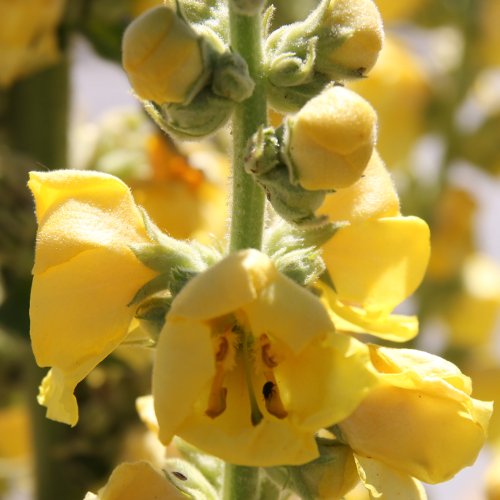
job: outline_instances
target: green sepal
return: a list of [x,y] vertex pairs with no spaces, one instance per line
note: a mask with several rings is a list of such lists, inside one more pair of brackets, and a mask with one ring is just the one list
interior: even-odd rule
[[249,75],[248,67],[244,59],[236,53],[226,52],[218,57],[214,64],[211,88],[214,94],[238,103],[244,101],[252,95],[255,87],[255,83]]
[[143,301],[136,310],[135,318],[138,319],[141,326],[155,342],[164,326],[166,316],[170,309],[173,298],[170,296],[154,296]]
[[298,226],[311,227],[323,225],[327,220],[327,216],[316,216],[315,212],[322,204],[328,191],[309,191],[298,185],[291,184],[288,169],[283,165],[280,166],[255,179],[262,185],[265,190],[267,198],[277,213],[284,219],[289,222]]
[[223,97],[215,95],[210,88],[206,87],[199,92],[189,104],[180,104],[176,103],[166,104],[161,106],[151,101],[146,101],[143,103],[146,110],[161,129],[175,138],[182,140],[195,140],[213,133],[225,124],[232,114],[234,102]]
[[212,486],[218,490],[222,489],[223,481],[224,462],[214,456],[205,454],[195,447],[180,438],[176,436],[174,439],[174,446],[188,462],[195,466],[212,485]]
[[311,37],[307,43],[307,50],[304,58],[298,56],[293,52],[286,52],[279,55],[275,58],[267,71],[267,77],[272,85],[279,87],[289,87],[302,85],[311,82],[314,76],[314,70],[316,58],[316,46],[318,41],[318,37]]
[[189,281],[198,274],[198,273],[189,269],[177,268],[173,268],[170,274],[170,278],[169,289],[174,296],[177,295],[188,282]]
[[141,244],[133,244],[129,246],[136,256],[144,265],[153,270],[162,273],[174,267],[188,267],[193,265],[193,260],[189,258],[189,256],[184,255],[177,250],[157,244],[139,243]]
[[216,490],[198,469],[184,460],[177,458],[170,458],[166,460],[163,469],[168,480],[177,488],[190,498],[197,500],[219,500],[219,495]]
[[256,15],[260,13],[265,3],[265,0],[230,0],[231,6],[238,15],[252,16]]
[[171,271],[170,271],[160,274],[148,282],[139,289],[134,296],[127,306],[130,306],[138,304],[148,297],[152,295],[162,291],[169,290],[171,282]]
[[278,87],[268,80],[267,83],[267,94],[271,107],[282,113],[293,113],[298,111],[311,99],[322,92],[327,85],[331,84],[331,79],[324,75],[315,72],[313,79],[309,82],[303,84],[290,87]]
[[304,465],[275,467],[263,469],[270,480],[276,483],[279,487],[289,489],[303,500],[315,500],[319,498],[326,498],[339,499],[354,487],[359,480],[352,450],[347,446],[333,439],[316,438],[320,457]]
[[280,142],[276,130],[272,127],[265,127],[261,126],[254,135],[248,146],[245,158],[245,171],[250,174],[255,176],[259,176],[268,172],[275,168],[279,163]]
[[315,282],[325,269],[325,265],[321,257],[321,251],[308,247],[309,248],[298,249],[288,252],[283,252],[275,254],[272,259],[279,271],[301,286],[306,286]]

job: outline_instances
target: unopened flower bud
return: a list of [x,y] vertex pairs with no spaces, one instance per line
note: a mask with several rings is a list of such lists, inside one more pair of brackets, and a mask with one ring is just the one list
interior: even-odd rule
[[320,72],[328,75],[335,79],[350,78],[362,76],[374,66],[383,43],[383,26],[382,19],[373,0],[331,0],[322,21],[319,37],[316,68]]
[[375,112],[369,103],[357,94],[340,86],[335,86],[329,88],[306,104],[288,123],[288,137],[284,145],[283,156],[289,168],[292,182],[300,185],[307,190],[331,190],[348,187],[360,178],[372,154],[376,139],[376,130],[377,118]]
[[168,103],[187,103],[206,82],[205,76],[206,72],[201,37],[172,9],[161,6],[149,10],[132,22],[126,31],[123,40],[123,65],[134,90],[141,99],[155,102],[159,104]]

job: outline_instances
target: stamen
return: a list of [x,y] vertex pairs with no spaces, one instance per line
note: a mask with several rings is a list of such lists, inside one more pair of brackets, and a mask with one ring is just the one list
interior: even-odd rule
[[227,388],[222,386],[225,374],[225,371],[222,363],[217,363],[216,369],[216,373],[214,377],[210,391],[207,409],[206,408],[205,414],[211,418],[214,418],[220,415],[225,411],[226,407]]
[[264,332],[260,337],[261,352],[262,358],[262,362],[269,368],[274,368],[279,365],[274,355],[271,351],[271,342],[268,337]]
[[267,380],[262,389],[266,408],[269,413],[280,419],[285,418],[288,414],[281,399],[278,386],[275,378],[273,369],[278,365],[278,362],[275,355],[271,352],[271,343],[268,336],[265,334],[260,335],[261,351],[261,356],[264,366],[264,375]]
[[211,418],[214,418],[225,412],[226,406],[227,388],[223,387],[223,383],[225,374],[225,368],[224,363],[229,351],[229,342],[225,336],[220,336],[216,339],[220,342],[215,356],[216,364],[216,372],[211,387],[208,401],[208,405],[205,414]]

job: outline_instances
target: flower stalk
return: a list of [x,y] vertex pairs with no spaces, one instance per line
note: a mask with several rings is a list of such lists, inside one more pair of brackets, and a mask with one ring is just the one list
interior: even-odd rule
[[231,251],[249,248],[261,249],[265,200],[264,192],[244,170],[245,154],[248,142],[260,126],[265,126],[267,119],[267,111],[264,79],[262,65],[262,52],[261,17],[260,13],[250,16],[238,14],[230,3],[229,17],[230,23],[231,46],[247,63],[250,76],[255,81],[255,88],[251,97],[236,106],[233,116],[232,128],[233,144],[233,191],[230,247]]
[[[261,249],[264,221],[265,196],[262,190],[245,170],[245,154],[248,142],[260,126],[265,126],[267,122],[267,110],[265,88],[262,67],[263,53],[262,49],[261,18],[260,12],[252,16],[240,15],[230,1],[229,12],[231,45],[245,60],[248,66],[250,77],[255,81],[255,88],[251,97],[236,106],[233,116],[232,128],[233,146],[232,174],[233,178],[232,210],[230,240],[230,250],[235,251],[247,248]],[[223,489],[223,500],[253,499],[259,479],[259,470],[255,468],[238,466],[227,463],[225,467]]]

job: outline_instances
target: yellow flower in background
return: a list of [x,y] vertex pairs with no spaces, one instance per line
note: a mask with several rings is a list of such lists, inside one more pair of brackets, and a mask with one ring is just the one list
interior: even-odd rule
[[[31,453],[32,445],[31,447],[32,440],[28,409],[25,405],[11,405],[0,409],[0,434],[2,438],[0,441],[0,460],[27,458]],[[2,472],[0,468],[0,477],[2,476]]]
[[7,87],[20,78],[42,69],[57,62],[59,58],[59,50],[56,30],[65,6],[65,0],[24,0],[20,1],[0,0],[0,87]]
[[222,240],[225,234],[227,215],[227,186],[229,174],[229,158],[212,141],[176,143],[153,127],[143,114],[133,111],[108,113],[99,124],[85,124],[77,129],[71,162],[79,168],[105,172],[119,177],[130,187],[137,204],[145,208],[151,218],[162,231],[177,239],[194,239],[204,242],[212,241],[214,236]]
[[[405,46],[403,42],[389,35],[386,39],[378,60],[368,78],[353,81],[349,83],[349,88],[357,92],[371,103],[378,113],[378,136],[377,147],[390,169],[406,160],[418,136],[424,132],[426,107],[430,99],[430,84],[422,66],[416,58]],[[391,2],[396,5],[406,5],[406,2]]]
[[500,314],[500,267],[496,262],[485,255],[477,254],[472,254],[465,260],[462,270],[462,288],[450,301],[443,313],[448,326],[451,345],[455,347],[469,348],[489,345],[491,337]]
[[104,173],[62,170],[48,173],[34,171],[30,175],[29,187],[34,194],[38,224],[30,310],[32,347],[37,363],[43,367],[51,367],[40,388],[39,402],[47,408],[47,416],[52,419],[75,425],[78,418],[78,408],[73,392],[75,387],[91,370],[120,344],[127,335],[135,310],[127,305],[139,288],[154,277],[154,273],[137,260],[128,245],[149,242],[141,215],[127,186],[117,178]]
[[374,388],[347,419],[339,424],[343,437],[357,454],[377,461],[399,472],[429,483],[435,483],[448,480],[464,467],[472,465],[485,441],[488,422],[492,412],[492,403],[476,400],[470,396],[472,389],[470,379],[461,373],[455,365],[443,359],[425,352],[407,349],[396,349],[370,346],[371,359],[378,373],[380,385]]
[[461,268],[468,254],[472,253],[474,246],[473,241],[474,223],[477,207],[477,202],[470,193],[463,189],[456,187],[448,187],[442,194],[435,208],[431,243],[432,249],[431,257],[429,262],[428,275],[432,280],[443,281],[454,277]]
[[246,250],[231,255],[191,280],[175,298],[158,342],[153,375],[153,392],[160,439],[165,445],[176,435],[204,451],[231,463],[253,466],[293,465],[307,462],[319,456],[313,434],[321,428],[338,422],[353,410],[374,384],[366,347],[348,336],[334,333],[334,327],[324,307],[316,297],[278,272],[268,257],[255,250]]
[[385,0],[374,0],[383,18],[384,22],[403,20],[410,17],[420,9],[423,7],[427,0],[407,0],[403,1]]
[[333,86],[312,99],[289,121],[289,132],[288,153],[292,168],[292,177],[304,188],[310,190],[326,190],[349,187],[360,178],[372,154],[376,139],[376,128],[377,118],[375,112],[368,102],[354,92],[339,86]]
[[500,3],[496,0],[485,0],[481,5],[479,14],[480,20],[480,29],[478,30],[479,38],[479,54],[482,59],[484,64],[494,66],[500,65],[500,54],[498,49],[500,42],[500,34],[498,28],[498,24],[500,21]]
[[84,500],[135,500],[139,499],[144,500],[186,500],[187,496],[179,490],[167,479],[164,471],[160,470],[146,462],[140,461],[141,462],[124,463],[120,464],[112,473],[107,483],[97,494],[87,493]]
[[497,450],[493,462],[489,466],[486,475],[486,492],[488,500],[500,500],[500,454]]
[[[158,132],[149,136],[146,146],[147,153],[153,174],[145,179],[136,179],[130,178],[129,183],[136,201],[139,205],[143,206],[159,228],[177,239],[193,238],[199,240],[208,240],[211,235],[222,238],[225,232],[227,208],[226,203],[226,182],[229,169],[228,158],[209,144],[199,145],[188,145],[184,147],[185,155],[176,150],[166,137]],[[194,167],[192,163],[197,163],[201,168]]]
[[123,65],[134,91],[141,99],[154,101],[159,104],[170,103],[182,103],[187,102],[195,89],[200,89],[205,71],[204,57],[199,37],[186,21],[176,14],[174,10],[164,5],[160,5],[143,13],[130,24],[124,34],[122,49],[123,55]]
[[319,213],[328,215],[330,220],[342,223],[336,233],[323,246],[323,258],[336,290],[324,287],[326,298],[336,318],[335,322],[338,330],[362,331],[395,341],[409,340],[417,334],[418,323],[415,317],[390,315],[394,308],[412,294],[423,279],[430,252],[428,225],[421,218],[400,216],[399,203],[393,183],[379,155],[375,151],[363,177],[350,187],[328,195]]

